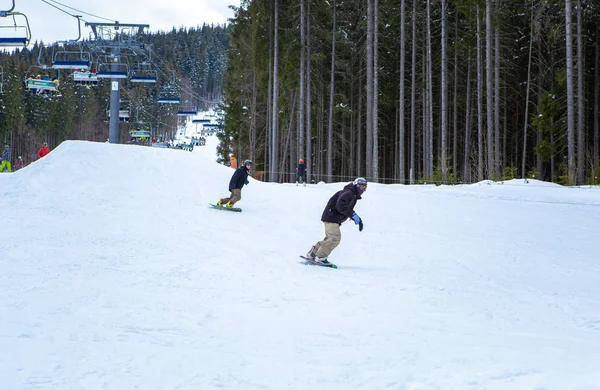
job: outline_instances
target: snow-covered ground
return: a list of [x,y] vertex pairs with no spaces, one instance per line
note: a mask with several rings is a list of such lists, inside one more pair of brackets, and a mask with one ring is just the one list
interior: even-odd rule
[[179,150],[84,142],[65,142],[46,157],[13,174],[0,174],[2,233],[0,241],[0,389],[145,389],[392,389],[396,390],[505,389],[600,390],[600,188],[567,188],[531,180],[452,187],[383,185],[371,184],[356,208],[366,227],[361,233],[351,220],[342,226],[342,242],[329,259],[339,265],[337,270],[299,264],[299,256],[324,235],[320,215],[329,197],[346,183],[322,184],[300,187],[252,181],[242,192],[242,213],[230,213],[207,207],[226,194],[232,170],[215,162],[216,138],[191,153]]

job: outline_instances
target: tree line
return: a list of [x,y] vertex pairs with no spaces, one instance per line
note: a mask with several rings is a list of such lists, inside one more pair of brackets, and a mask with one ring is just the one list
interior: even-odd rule
[[408,0],[244,0],[236,10],[230,25],[230,47],[224,83],[224,131],[221,137],[221,152],[226,160],[229,153],[252,160],[270,181],[290,181],[299,158],[306,160],[308,176],[314,180],[340,181],[359,176],[384,183],[471,182],[487,179],[534,178],[570,185],[596,183],[599,166],[600,3],[587,0]]
[[[74,83],[71,71],[60,71],[59,89],[60,97],[41,97],[31,93],[25,86],[24,79],[29,75],[55,75],[57,71],[39,65],[51,66],[54,45],[36,41],[32,46],[11,52],[5,51],[0,54],[0,64],[2,72],[2,93],[0,97],[0,141],[11,145],[14,156],[20,155],[28,161],[35,159],[37,151],[43,142],[48,142],[52,148],[67,139],[105,141],[108,136],[108,106],[110,98],[110,80],[99,81],[96,85]],[[176,133],[178,125],[177,106],[157,104],[157,99],[166,90],[181,97],[183,103],[205,109],[208,105],[221,100],[223,75],[227,58],[228,36],[227,25],[204,25],[196,28],[180,28],[167,32],[147,33],[139,38],[152,52],[149,57],[158,73],[156,85],[136,84],[124,81],[121,88],[121,99],[125,101],[124,108],[131,111],[129,122],[122,122],[120,126],[120,142],[128,142],[129,130],[139,125],[152,130],[154,136],[162,138],[172,138]],[[67,46],[63,50],[77,52],[80,46]],[[82,41],[83,51],[87,50],[86,41]]]

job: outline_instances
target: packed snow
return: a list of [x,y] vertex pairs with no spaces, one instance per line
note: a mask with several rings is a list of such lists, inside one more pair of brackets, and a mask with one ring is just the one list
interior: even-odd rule
[[600,390],[600,188],[570,188],[534,181],[483,182],[460,186],[412,186],[372,184],[354,209],[365,221],[362,233],[351,220],[342,225],[342,242],[328,259],[339,266],[339,270],[300,264],[300,258],[324,233],[320,217],[328,198],[348,182],[302,186],[251,181],[242,191],[241,213],[226,212],[208,207],[226,194],[233,169],[216,163],[216,138],[209,137],[206,144],[191,151],[76,141],[64,142],[47,156],[12,174],[0,174],[2,237],[0,241],[0,389],[194,389],[387,389],[402,390],[499,389]]

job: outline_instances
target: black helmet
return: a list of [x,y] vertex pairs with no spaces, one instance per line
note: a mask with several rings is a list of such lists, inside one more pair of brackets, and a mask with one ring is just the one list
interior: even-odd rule
[[247,165],[248,165],[252,166],[253,164],[251,160],[245,160],[244,162],[244,166]]

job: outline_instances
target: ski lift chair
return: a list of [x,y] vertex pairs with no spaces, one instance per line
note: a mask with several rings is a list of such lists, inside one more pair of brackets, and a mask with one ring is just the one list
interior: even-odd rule
[[19,12],[13,12],[15,5],[14,0],[13,1],[13,7],[7,11],[0,11],[0,19],[7,19],[12,16],[13,25],[4,25],[0,24],[0,47],[26,47],[29,43],[31,39],[31,32],[28,21],[27,16]]
[[59,87],[60,72],[56,69],[53,69],[44,65],[31,65],[26,73],[24,82],[27,89],[34,95],[47,97],[60,96]]
[[184,104],[177,112],[177,116],[184,117],[192,116],[196,116],[198,113],[197,107],[192,104],[188,102],[188,103]]
[[[83,70],[90,70],[92,60],[91,53],[83,50],[81,46],[79,51],[71,50],[67,50],[65,46],[61,48],[58,43],[53,48],[52,63],[52,67],[56,69]],[[63,45],[67,45],[69,43],[63,43]]]
[[124,79],[128,77],[129,73],[129,65],[127,61],[121,61],[125,58],[124,56],[116,57],[105,56],[104,58],[98,58],[98,65],[96,69],[96,75],[98,79],[108,78],[115,79]]

